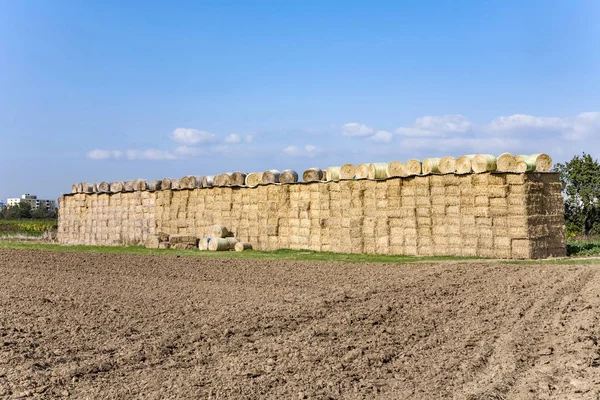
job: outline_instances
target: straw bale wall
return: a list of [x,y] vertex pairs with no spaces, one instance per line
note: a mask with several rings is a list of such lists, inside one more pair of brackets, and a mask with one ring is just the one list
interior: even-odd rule
[[563,201],[557,173],[485,173],[461,175],[454,174],[418,176],[380,180],[349,180],[280,185],[274,184],[255,187],[219,187],[198,189],[149,191],[109,194],[83,194],[65,195],[59,201],[59,242],[66,244],[101,244],[105,245],[138,244],[151,235],[160,233],[208,236],[212,225],[219,224],[228,227],[240,241],[251,243],[257,250],[292,249],[306,249],[335,252],[448,256],[473,256],[503,258],[541,258],[566,255]]

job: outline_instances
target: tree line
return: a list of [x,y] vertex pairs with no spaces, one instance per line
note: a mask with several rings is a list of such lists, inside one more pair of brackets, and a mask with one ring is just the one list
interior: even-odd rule
[[22,202],[16,205],[8,207],[4,207],[0,209],[0,219],[57,219],[57,210],[53,209],[49,210],[44,207],[32,208],[30,204],[25,202]]

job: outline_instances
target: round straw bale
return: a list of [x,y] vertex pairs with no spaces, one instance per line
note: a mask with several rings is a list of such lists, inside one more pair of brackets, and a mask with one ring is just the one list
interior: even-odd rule
[[279,178],[280,183],[294,183],[298,182],[298,175],[296,171],[289,169],[285,169],[287,170],[282,171]]
[[78,191],[78,184],[73,184],[72,186],[71,193],[77,193]]
[[534,159],[533,158],[525,157],[516,163],[516,171],[521,173],[528,172],[532,172],[536,170],[536,164]]
[[529,156],[525,155],[515,155],[514,158],[515,156],[515,160],[516,162],[523,161],[525,160],[523,159]]
[[160,242],[158,236],[149,236],[145,241],[145,247],[151,249],[157,249],[159,248],[159,244]]
[[466,155],[459,157],[456,161],[456,172],[459,174],[464,174],[471,173],[473,172],[472,165],[472,161],[475,156],[476,155]]
[[411,159],[406,162],[406,168],[409,176],[410,175],[420,175],[422,172],[422,162],[416,159]]
[[352,164],[345,164],[340,167],[340,178],[343,179],[354,179],[355,175],[355,166]]
[[93,183],[92,191],[95,193],[99,192],[98,191],[98,185],[97,183]]
[[208,250],[208,246],[210,241],[209,238],[203,238],[199,240],[198,249],[203,251]]
[[93,189],[94,185],[95,184],[86,182],[84,183],[83,184],[83,192],[86,193],[93,193]]
[[439,171],[442,173],[452,173],[456,172],[456,160],[454,157],[448,156],[444,156],[446,157],[441,158],[438,165],[439,167]]
[[181,189],[181,183],[180,179],[173,179],[171,182],[171,189],[172,189],[176,190]]
[[304,182],[310,182],[319,181],[323,179],[323,171],[319,168],[314,167],[312,168],[307,169],[309,170],[304,171],[302,176]]
[[123,182],[119,181],[114,182],[110,183],[110,192],[115,193],[122,192],[124,188],[124,186]]
[[360,164],[356,166],[355,171],[355,177],[358,179],[364,179],[369,177],[369,168],[370,164]]
[[110,183],[106,182],[101,182],[97,185],[98,187],[98,191],[104,193],[110,192]]
[[148,189],[148,186],[146,181],[141,179],[138,179],[133,182],[133,187],[134,191],[143,191]]
[[236,251],[241,251],[248,250],[252,249],[252,245],[249,243],[243,242],[239,242],[235,244],[234,249]]
[[422,164],[422,170],[423,174],[440,173],[439,165],[440,159],[441,158],[425,158]]
[[234,250],[236,244],[239,242],[237,238],[233,237],[226,237],[225,239],[229,244],[229,250]]
[[340,166],[332,166],[327,168],[327,176],[328,180],[337,181],[341,180],[340,179]]
[[280,172],[278,170],[272,169],[273,170],[268,170],[262,173],[262,183],[264,184],[279,183]]
[[533,158],[535,161],[536,167],[536,171],[544,172],[548,172],[552,169],[553,163],[552,159],[549,155],[542,153],[537,153],[539,154],[534,154],[529,157]]
[[245,185],[251,187],[255,187],[259,185],[262,181],[262,173],[260,172],[252,172],[254,173],[250,173],[246,176]]
[[214,185],[217,186],[230,186],[231,184],[231,174],[229,173],[224,173],[222,174],[216,175],[214,179]]
[[161,190],[162,180],[153,180],[148,183],[148,190],[153,191]]
[[391,161],[387,166],[387,168],[386,172],[388,177],[392,177],[397,176],[402,177],[407,175],[406,167],[404,163],[399,161]]
[[188,175],[180,179],[180,187],[183,189],[192,189],[203,186],[202,185],[202,177],[192,175]]
[[230,249],[230,242],[225,238],[211,238],[210,242],[208,244],[208,250],[213,251],[229,251]]
[[202,187],[205,188],[212,187],[214,184],[214,176],[212,175],[207,175],[209,176],[204,176],[202,182]]
[[223,238],[227,237],[230,233],[227,228],[221,225],[217,224],[211,228],[211,236],[215,238]]
[[369,163],[368,174],[368,178],[371,179],[383,179],[387,178],[387,163],[371,163],[370,165]]
[[238,186],[243,186],[245,185],[246,177],[246,173],[237,171],[232,173],[230,177],[231,183],[231,185]]
[[478,154],[473,158],[472,162],[472,166],[473,172],[478,173],[486,172],[491,171],[495,171],[497,167],[496,157],[492,155],[488,154]]
[[83,193],[83,183],[81,182],[77,184],[77,193]]
[[133,181],[129,180],[131,181],[124,181],[123,184],[123,191],[125,192],[129,192],[133,191]]
[[167,178],[163,178],[161,182],[161,188],[164,190],[170,190],[171,188],[172,181],[171,179],[166,177]]
[[504,172],[512,172],[516,171],[516,163],[515,156],[509,153],[503,153],[498,156],[496,161],[497,165],[497,171]]
[[330,176],[329,178],[327,168],[325,168],[322,170],[323,172],[322,180],[324,181],[328,181],[330,180]]

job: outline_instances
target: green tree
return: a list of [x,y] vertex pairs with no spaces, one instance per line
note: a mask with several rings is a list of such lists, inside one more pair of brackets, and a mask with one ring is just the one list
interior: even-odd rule
[[600,164],[588,154],[585,153],[581,156],[576,156],[570,161],[564,164],[557,164],[555,170],[560,173],[560,177],[564,192],[566,196],[565,203],[565,218],[567,225],[569,231],[576,231],[582,233],[587,236],[595,230],[594,228],[600,221]]
[[31,218],[31,205],[25,202],[18,203],[19,204],[8,207],[4,210],[4,218],[9,219]]

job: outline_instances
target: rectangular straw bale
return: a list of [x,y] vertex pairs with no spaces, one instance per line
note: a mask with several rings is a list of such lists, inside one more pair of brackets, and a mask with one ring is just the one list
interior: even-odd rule
[[388,197],[396,197],[400,196],[401,191],[403,184],[403,180],[400,178],[392,178],[382,182],[387,186],[387,193]]
[[460,213],[460,206],[458,205],[447,205],[445,209],[446,209],[446,215],[459,215]]
[[443,178],[444,184],[446,187],[449,186],[455,186],[463,184],[464,180],[468,180],[470,184],[470,178],[467,174],[467,176],[460,176],[452,174],[446,174],[442,176]]
[[445,175],[430,175],[429,178],[429,183],[430,187],[443,187],[447,184],[446,183]]
[[482,195],[476,195],[474,199],[474,205],[477,207],[488,207],[490,204],[490,200],[488,196]]
[[415,187],[407,186],[403,186],[401,189],[401,197],[404,198],[408,197],[412,197],[416,196],[416,189]]
[[443,197],[445,196],[446,188],[445,186],[432,186],[430,189],[430,195],[433,197]]

